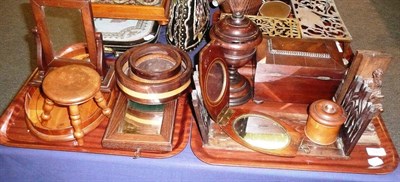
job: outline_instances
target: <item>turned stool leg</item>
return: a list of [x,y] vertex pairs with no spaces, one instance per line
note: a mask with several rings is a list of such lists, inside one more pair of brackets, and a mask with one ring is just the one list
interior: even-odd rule
[[71,123],[74,129],[74,133],[73,134],[77,141],[79,146],[83,146],[84,142],[83,140],[84,134],[81,128],[81,121],[80,114],[79,110],[78,105],[72,105],[68,107],[69,111],[70,119],[71,119]]
[[102,110],[103,114],[107,116],[107,117],[111,114],[111,110],[107,105],[105,100],[101,92],[99,91],[95,94],[94,98],[97,104]]
[[54,106],[54,102],[51,100],[47,98],[46,98],[44,102],[43,109],[43,113],[41,115],[42,122],[40,123],[44,126],[48,125],[47,124],[47,121],[50,120],[51,116],[50,117],[50,112],[53,110]]

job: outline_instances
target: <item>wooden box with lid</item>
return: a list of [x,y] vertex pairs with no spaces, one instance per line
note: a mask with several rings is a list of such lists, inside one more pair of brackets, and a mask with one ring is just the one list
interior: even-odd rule
[[257,49],[256,62],[256,69],[249,72],[245,67],[242,71],[247,73],[251,73],[255,72],[254,81],[254,100],[259,101],[290,102],[308,104],[319,99],[331,99],[345,75],[346,68],[346,60],[350,58],[349,48],[334,41],[330,40],[313,40],[301,39],[277,38],[271,38],[265,37]]

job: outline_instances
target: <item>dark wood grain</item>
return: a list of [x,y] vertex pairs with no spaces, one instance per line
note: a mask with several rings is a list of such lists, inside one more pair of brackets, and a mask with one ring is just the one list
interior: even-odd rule
[[380,69],[385,72],[387,69],[392,58],[392,56],[383,52],[366,50],[357,51],[353,61],[346,75],[345,79],[336,92],[335,99],[337,103],[342,103],[343,99],[356,75],[362,76],[365,80],[366,79],[372,78],[372,74],[374,70]]
[[[257,48],[257,67],[255,79],[255,92],[254,96],[255,100],[263,101],[282,102],[290,102],[310,104],[319,99],[331,99],[345,75],[347,67],[342,60],[343,56],[348,56],[346,51],[342,53],[337,50],[335,41],[298,40],[300,39],[278,38],[279,37],[272,38],[264,37],[263,41]],[[272,47],[274,50],[287,51],[293,51],[305,53],[315,53],[320,56],[322,55],[329,56],[329,58],[324,58],[300,55],[285,55],[276,53],[272,54],[270,49]],[[241,71],[247,73],[246,76],[250,78],[249,73],[254,73],[251,67],[244,67]],[[342,50],[350,51],[347,48]],[[271,47],[267,45],[271,44]]]
[[[175,47],[169,45],[157,44],[153,44],[151,45],[144,45],[130,49],[121,55],[117,60],[115,64],[115,67],[117,82],[122,92],[126,94],[129,99],[142,104],[161,104],[177,98],[186,91],[187,91],[191,81],[192,71],[192,63],[187,53]],[[139,75],[135,75],[130,69],[129,62],[132,56],[136,55],[139,51],[139,54],[156,54],[170,56],[172,53],[180,55],[178,57],[182,59],[179,68],[179,72],[172,77],[165,79],[152,80],[143,78]]]

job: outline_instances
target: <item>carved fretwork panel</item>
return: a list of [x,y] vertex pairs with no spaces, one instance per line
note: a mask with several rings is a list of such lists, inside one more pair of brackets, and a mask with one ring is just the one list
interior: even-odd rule
[[373,72],[373,79],[369,79],[365,80],[360,76],[356,76],[349,88],[349,89],[341,105],[342,105],[344,109],[347,114],[347,119],[341,129],[340,135],[343,141],[344,147],[344,151],[345,155],[350,155],[353,149],[373,118],[382,111],[382,107],[381,100],[384,97],[381,94],[382,70],[378,69]]
[[[273,37],[274,36],[292,38],[301,38],[301,34],[299,26],[299,22],[297,19],[293,18],[280,18],[263,16],[245,15],[248,18],[254,22],[258,27],[264,36],[269,36]],[[226,13],[221,13],[220,19],[222,19],[226,16],[231,15]]]
[[329,39],[348,41],[353,40],[343,21],[339,13],[333,0],[291,0],[293,10],[295,17],[299,19],[301,32],[303,38]]

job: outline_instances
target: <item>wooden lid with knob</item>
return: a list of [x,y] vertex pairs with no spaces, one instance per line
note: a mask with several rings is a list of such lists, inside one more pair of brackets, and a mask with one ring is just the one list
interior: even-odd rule
[[323,100],[318,100],[314,102],[310,105],[309,111],[309,115],[313,118],[318,122],[324,125],[331,126],[339,126],[343,124],[345,122],[346,118],[345,113],[342,107],[334,102],[329,100],[327,100],[321,99]]

